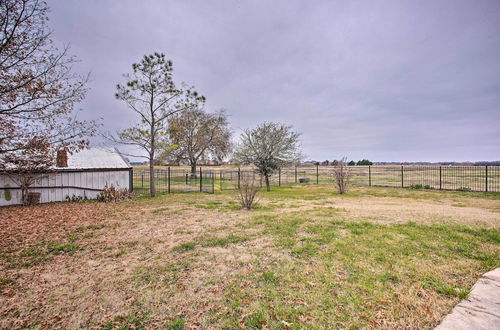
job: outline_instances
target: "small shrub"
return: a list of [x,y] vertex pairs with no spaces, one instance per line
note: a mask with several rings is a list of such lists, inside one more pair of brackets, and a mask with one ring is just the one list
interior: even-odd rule
[[243,177],[240,183],[240,187],[237,192],[236,198],[237,198],[242,208],[249,210],[254,208],[254,203],[256,202],[256,198],[257,194],[260,189],[260,185],[254,177]]
[[[347,158],[344,157],[338,161],[334,167],[333,172],[336,186],[339,194],[344,194],[348,191],[347,190],[352,173],[351,174],[351,169],[347,166],[346,165]],[[352,160],[349,164],[349,166],[355,165],[356,164]],[[351,165],[351,162],[355,164],[353,164]]]
[[431,189],[433,188],[429,185],[415,184],[413,184],[408,187],[410,189],[420,190],[418,189]]
[[85,196],[78,196],[74,194],[71,196],[67,195],[65,199],[66,199],[67,202],[82,202],[87,201],[87,197]]
[[100,202],[115,202],[124,200],[132,198],[132,194],[127,188],[119,189],[115,188],[112,184],[111,187],[105,187],[103,191],[98,194],[97,199]]

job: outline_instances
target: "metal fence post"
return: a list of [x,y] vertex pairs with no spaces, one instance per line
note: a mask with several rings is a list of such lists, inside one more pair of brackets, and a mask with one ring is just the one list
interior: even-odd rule
[[130,168],[129,173],[129,191],[132,192],[133,192],[133,182],[134,184],[133,176],[134,176],[133,172],[133,168]]
[[143,190],[144,186],[144,172],[141,171],[141,187]]
[[240,183],[241,175],[241,171],[239,167],[238,169],[238,176],[237,180],[238,179],[237,181],[238,185],[238,189],[240,189]]
[[170,168],[169,166],[167,171],[168,177],[168,193],[171,193],[171,175]]
[[318,185],[319,183],[319,165],[316,165],[316,171],[317,181],[316,179]]
[[278,168],[278,186],[281,186],[281,168]]
[[401,169],[401,187],[404,188],[404,167],[402,164]]
[[371,180],[371,167],[370,164],[368,170],[369,168],[369,185],[371,188],[372,183]]
[[212,176],[211,174],[212,182],[212,193],[214,193],[215,179],[215,170],[212,170]]
[[440,166],[439,169],[439,189],[442,190],[442,166]]
[[220,179],[219,177],[220,183],[220,191],[224,190],[223,189],[223,184],[222,186],[223,178],[223,172],[224,171],[220,170]]
[[202,169],[200,166],[200,192],[202,192],[203,187],[202,182],[202,178],[203,180],[202,175]]
[[[167,187],[168,183],[168,173],[167,171],[163,171],[164,177],[164,185],[166,185]],[[168,187],[167,190],[168,192]]]
[[295,183],[297,183],[297,166],[295,166]]
[[485,168],[485,192],[488,192],[488,165],[486,165]]

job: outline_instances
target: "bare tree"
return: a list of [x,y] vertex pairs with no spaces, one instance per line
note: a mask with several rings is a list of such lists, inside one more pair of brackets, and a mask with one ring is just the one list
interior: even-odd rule
[[208,113],[203,110],[200,102],[193,102],[194,107],[173,116],[169,119],[169,140],[177,147],[164,152],[167,159],[177,161],[187,161],[191,167],[191,175],[196,177],[196,170],[197,164],[200,160],[205,162],[210,160],[220,162],[227,156],[231,149],[231,133],[227,116],[223,111],[216,113]]
[[335,184],[339,193],[339,194],[343,194],[347,192],[347,189],[349,184],[350,178],[352,173],[351,172],[352,168],[347,165],[347,158],[343,157],[334,165],[333,172],[335,180]]
[[32,0],[0,0],[0,170],[10,175],[19,182],[23,190],[23,198],[37,174],[49,169],[54,163],[56,150],[63,148],[71,153],[89,145],[87,137],[96,134],[98,124],[94,121],[87,122],[76,120],[73,112],[74,106],[84,98],[88,76],[80,76],[72,72],[72,65],[76,62],[75,58],[68,55],[68,47],[60,50],[53,45],[50,32],[47,27],[47,19],[48,7],[44,1]]
[[250,165],[254,165],[259,173],[264,176],[266,185],[266,190],[270,192],[270,178],[275,171],[284,166],[295,162],[299,162],[302,157],[299,148],[299,140],[300,134],[292,131],[292,126],[283,125],[278,123],[267,122],[262,124],[254,129],[248,129],[244,131],[240,138],[240,142],[236,148],[234,155],[234,159],[237,163]]
[[44,1],[30,0],[1,0],[0,6],[0,153],[22,150],[32,145],[28,141],[35,136],[39,139],[43,138],[52,144],[61,143],[85,145],[87,141],[81,138],[89,133],[95,133],[96,122],[85,123],[75,120],[71,115],[75,104],[81,101],[85,95],[88,76],[79,76],[71,71],[76,59],[67,55],[67,47],[60,51],[53,45],[50,32],[47,28],[47,17],[48,7]]
[[192,106],[192,102],[204,101],[204,97],[189,89],[179,89],[175,86],[172,76],[173,67],[171,61],[166,59],[164,54],[156,53],[144,56],[141,62],[132,64],[132,74],[125,74],[127,81],[125,85],[117,84],[116,98],[125,102],[129,108],[139,116],[139,120],[134,126],[118,132],[118,138],[112,138],[115,142],[138,147],[145,151],[148,156],[138,155],[131,155],[137,157],[143,157],[149,159],[150,181],[150,196],[156,196],[154,165],[157,154],[168,147],[168,121],[169,117]]

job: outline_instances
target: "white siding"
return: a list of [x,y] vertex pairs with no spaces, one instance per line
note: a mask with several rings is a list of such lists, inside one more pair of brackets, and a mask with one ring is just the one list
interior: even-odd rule
[[[41,193],[41,203],[60,201],[65,201],[67,196],[77,195],[91,199],[95,199],[99,191],[89,190],[90,189],[97,189],[101,190],[105,187],[113,186],[117,188],[129,188],[129,170],[122,171],[106,171],[96,172],[92,171],[82,172],[65,172],[51,173],[39,179],[33,186],[44,187],[53,187],[57,186],[57,188],[30,189],[30,191]],[[11,199],[8,201],[6,197],[7,193],[6,189],[0,189],[0,206],[8,205],[21,204],[21,193],[20,189],[9,189]],[[0,187],[19,187],[8,176],[0,174]]]

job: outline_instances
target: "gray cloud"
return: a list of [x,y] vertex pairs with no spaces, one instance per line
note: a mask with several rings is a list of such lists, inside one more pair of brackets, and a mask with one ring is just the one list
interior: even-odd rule
[[156,51],[164,52],[173,60],[175,78],[193,85],[208,98],[208,109],[227,108],[236,132],[266,120],[287,122],[301,132],[305,153],[313,159],[332,159],[346,155],[350,158],[397,161],[478,160],[500,159],[500,10],[499,1],[378,1],[374,2],[331,1],[101,1],[51,0],[51,26],[58,44],[71,44],[71,50],[81,61],[77,70],[92,72],[91,90],[81,107],[85,118],[104,117],[107,128],[116,129],[132,124],[135,118],[114,96],[115,86],[142,55]]

